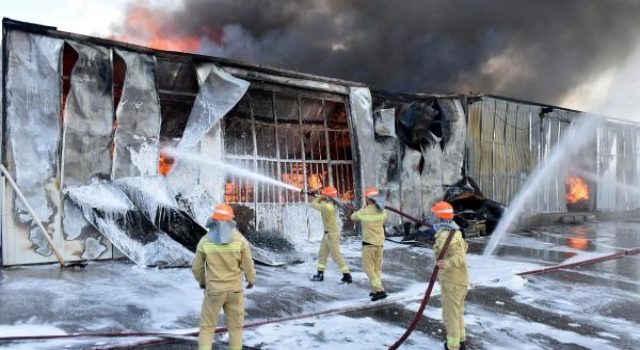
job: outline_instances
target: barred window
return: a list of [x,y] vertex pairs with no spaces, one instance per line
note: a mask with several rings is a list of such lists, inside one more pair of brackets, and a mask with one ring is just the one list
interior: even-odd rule
[[[224,119],[224,141],[226,162],[299,188],[318,190],[328,186],[337,187],[341,200],[350,201],[354,200],[353,160],[345,97],[341,96],[288,88],[254,84],[241,101]],[[307,199],[298,192],[285,189],[265,182],[229,175],[225,187],[226,203],[290,203],[303,202]]]

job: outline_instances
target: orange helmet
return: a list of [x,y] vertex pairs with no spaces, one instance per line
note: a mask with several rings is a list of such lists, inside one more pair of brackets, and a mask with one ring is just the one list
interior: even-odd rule
[[445,201],[440,201],[435,204],[431,209],[432,212],[439,218],[447,220],[452,220],[454,216],[454,212],[453,208],[450,203],[449,203]]
[[367,198],[371,198],[371,197],[379,195],[379,190],[375,187],[370,187],[372,188],[368,188],[365,192],[365,197]]
[[234,219],[234,211],[232,207],[226,204],[220,204],[215,207],[213,214],[211,216],[213,219],[221,221],[228,221]]
[[329,197],[336,198],[338,195],[337,189],[334,187],[330,186],[328,187],[327,187],[322,190],[322,194]]

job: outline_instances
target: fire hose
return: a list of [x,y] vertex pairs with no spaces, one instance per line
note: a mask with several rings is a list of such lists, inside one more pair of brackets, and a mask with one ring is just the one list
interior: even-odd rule
[[[130,332],[126,333],[79,333],[59,335],[20,336],[0,337],[0,341],[19,341],[65,339],[89,337],[96,338],[153,337],[161,339],[144,340],[133,343],[89,348],[93,350],[102,350],[125,349],[132,346],[143,346],[169,343],[181,337],[192,337],[197,336],[198,332],[176,334],[172,333],[152,332]],[[310,313],[256,321],[244,324],[243,329],[253,328],[264,325],[284,322],[313,317],[356,311],[383,306],[414,299],[414,297],[402,299],[388,299],[374,303],[343,307],[319,311]],[[563,269],[596,263],[604,261],[627,257],[633,255],[640,254],[640,247],[596,258],[589,259],[569,264],[559,265],[517,273],[518,276],[540,275]],[[435,281],[435,275],[438,268],[436,264],[428,288],[416,316],[405,333],[390,349],[395,349],[405,341],[416,326],[425,308],[432,290],[432,281]],[[227,327],[216,328],[216,333],[222,333],[228,331]]]
[[[130,332],[128,333],[106,333],[30,336],[6,337],[0,337],[0,341],[13,341],[42,340],[66,338],[93,337],[118,338],[125,337],[154,337],[159,339],[145,340],[126,345],[121,344],[117,345],[89,348],[93,350],[122,349],[133,346],[144,346],[168,343],[180,338],[197,336],[198,332],[179,334],[156,332]],[[243,329],[252,328],[268,324],[279,323],[312,317],[355,311],[396,303],[403,300],[389,299],[379,303],[337,308],[309,313],[247,323],[243,325]],[[518,276],[539,275],[563,269],[626,257],[640,253],[640,247],[622,252],[569,264],[559,265],[517,273]],[[435,264],[429,284],[416,315],[404,333],[389,349],[394,350],[403,344],[417,326],[428,303],[440,268]],[[432,225],[386,205],[385,208],[425,226],[432,226]],[[449,235],[439,255],[435,261],[441,260],[446,253],[453,235]],[[216,328],[216,333],[221,333],[229,331],[227,327]],[[356,208],[348,205],[343,206],[356,211]],[[311,196],[315,194],[304,191],[300,191]]]

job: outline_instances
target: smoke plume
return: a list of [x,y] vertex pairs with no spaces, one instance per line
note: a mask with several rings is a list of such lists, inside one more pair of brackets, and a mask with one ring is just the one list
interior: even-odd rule
[[[276,1],[244,0],[185,0],[178,9],[166,10],[143,3],[134,3],[129,9],[129,15],[142,12],[159,26],[152,32],[171,38],[198,38],[198,53],[235,59],[292,70],[367,83],[374,87],[405,92],[443,93],[452,92],[482,92],[552,104],[557,103],[572,89],[611,67],[623,64],[637,46],[640,29],[640,2],[620,0],[607,1],[573,0],[540,1],[486,0],[482,1],[422,0],[385,1],[381,0],[280,0]],[[141,27],[139,22],[129,20],[114,30],[116,34],[140,41],[141,32],[149,36],[149,29]]]

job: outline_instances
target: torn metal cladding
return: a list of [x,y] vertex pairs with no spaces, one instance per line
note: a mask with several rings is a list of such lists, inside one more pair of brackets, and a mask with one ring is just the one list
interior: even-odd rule
[[154,56],[128,52],[121,50],[114,50],[114,54],[123,59],[125,64],[126,74],[122,91],[116,111],[117,126],[113,140],[115,147],[112,180],[131,176],[149,176],[158,174],[159,145],[161,118],[159,99],[156,86],[157,76],[156,62]]
[[[61,215],[59,196],[55,195],[60,180],[57,165],[59,161],[61,97],[61,90],[59,66],[63,43],[62,40],[16,31],[5,32],[4,49],[8,52],[5,75],[4,109],[3,161],[46,229],[52,234],[54,243],[61,243],[60,221]],[[3,215],[3,232],[2,239],[4,247],[28,247],[35,250],[27,257],[17,257],[25,252],[3,249],[3,264],[10,264],[20,260],[29,263],[38,263],[55,260],[51,250],[26,208],[19,198],[5,188],[5,196],[10,196],[9,201],[5,201],[5,212],[14,215]]]

